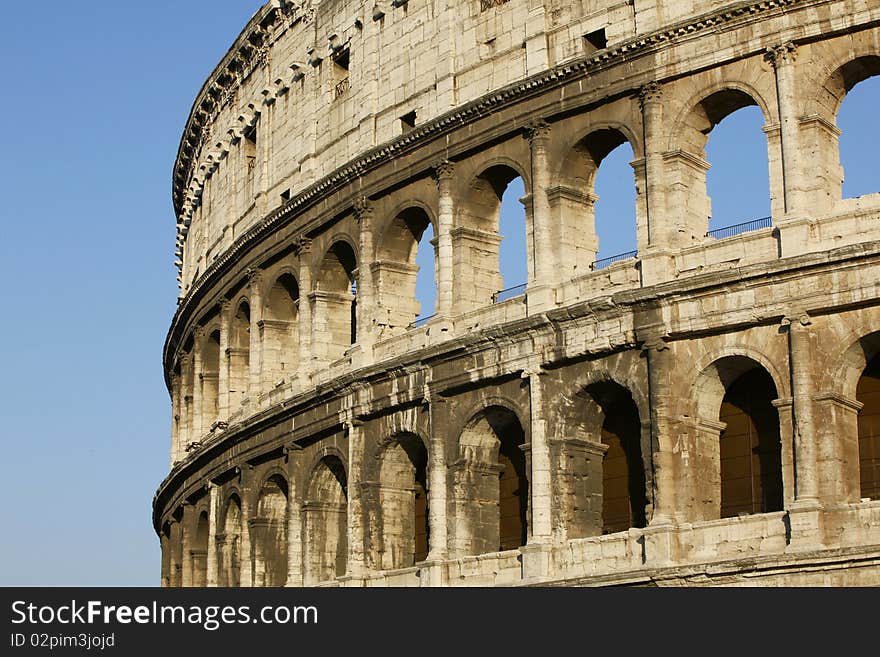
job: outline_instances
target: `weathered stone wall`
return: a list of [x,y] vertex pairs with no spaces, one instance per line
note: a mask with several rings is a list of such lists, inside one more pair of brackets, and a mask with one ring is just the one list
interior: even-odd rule
[[[880,502],[863,491],[865,404],[857,389],[880,350],[878,194],[842,200],[836,117],[842,98],[860,80],[880,72],[880,7],[873,3],[794,1],[774,3],[490,3],[396,5],[327,2],[312,9],[274,2],[258,12],[197,97],[174,170],[183,294],[166,343],[165,366],[172,402],[172,469],[154,501],[154,522],[162,544],[162,582],[169,586],[603,584],[877,584]],[[709,236],[705,143],[712,128],[732,111],[755,104],[764,114],[772,225],[721,239]],[[632,145],[638,252],[606,267],[597,262],[593,179],[606,154],[623,141]],[[528,277],[521,295],[499,300],[498,213],[501,192],[515,176],[524,179]],[[415,300],[415,246],[429,224],[434,232],[437,303],[434,317]],[[752,416],[733,392],[753,380],[752,400],[765,410]]]

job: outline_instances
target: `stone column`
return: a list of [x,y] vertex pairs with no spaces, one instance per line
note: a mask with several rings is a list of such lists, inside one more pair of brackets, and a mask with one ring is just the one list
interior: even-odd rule
[[262,391],[262,313],[263,309],[262,292],[262,272],[258,269],[250,269],[248,273],[249,303],[250,307],[249,374],[248,396],[252,398],[252,404],[251,408],[255,410],[258,398]]
[[241,528],[239,561],[240,587],[253,587],[252,562],[252,552],[250,536],[250,521],[254,515],[252,504],[253,492],[252,488],[253,484],[252,480],[253,468],[248,464],[242,464],[239,469],[241,492]]
[[213,483],[208,483],[209,499],[208,526],[208,547],[206,559],[206,581],[205,585],[208,587],[217,587],[219,583],[219,572],[217,538],[217,530],[220,514],[220,502],[219,487]]
[[176,374],[171,374],[172,403],[172,430],[170,455],[172,467],[175,461],[179,460],[181,434],[182,410],[181,377]]
[[303,555],[302,532],[302,517],[301,508],[304,497],[299,486],[298,471],[301,449],[297,444],[291,444],[284,447],[284,451],[287,464],[288,496],[287,509],[287,561],[288,565],[286,586],[295,587],[303,587]]
[[191,352],[183,360],[181,364],[181,377],[182,381],[181,394],[181,423],[178,432],[178,440],[177,447],[174,457],[175,461],[181,460],[185,454],[185,446],[192,439],[194,411],[193,391],[195,378],[193,373],[194,357]]
[[795,505],[806,506],[818,506],[818,483],[816,449],[812,401],[813,384],[812,379],[810,333],[811,318],[805,313],[797,313],[783,320],[783,326],[788,326],[788,336],[790,371],[792,387],[792,424],[794,431],[795,497]]
[[[188,438],[188,442],[196,441],[200,439],[206,429],[203,425],[203,419],[204,411],[203,407],[202,380],[202,350],[204,346],[205,331],[203,327],[198,327],[194,332],[193,365],[193,413],[192,430]],[[185,456],[185,453],[180,456]]]
[[357,286],[356,344],[362,348],[362,355],[367,361],[358,364],[362,365],[372,362],[371,352],[374,336],[374,327],[376,314],[374,287],[371,265],[374,259],[373,249],[374,207],[367,197],[361,197],[354,205],[354,215],[359,227],[359,248],[357,268],[354,274]]
[[294,244],[294,251],[299,260],[299,273],[300,299],[298,307],[299,354],[298,371],[298,376],[301,388],[304,389],[308,387],[314,361],[311,337],[312,319],[311,295],[312,289],[311,268],[310,263],[311,239],[301,238]]
[[182,556],[181,571],[181,581],[180,585],[183,587],[193,587],[193,579],[192,543],[193,525],[193,506],[187,502],[183,502],[183,516],[181,522],[181,552]]
[[555,294],[553,287],[558,281],[555,272],[552,244],[551,210],[547,194],[550,184],[550,175],[547,154],[550,138],[550,127],[544,120],[538,120],[531,123],[525,131],[530,146],[531,186],[530,202],[531,210],[531,227],[533,251],[533,267],[530,273],[528,301],[530,309],[540,310],[555,306]]
[[363,519],[361,475],[364,450],[363,423],[359,420],[353,419],[345,423],[348,436],[349,449],[348,456],[348,498],[347,521],[347,535],[348,557],[346,571],[346,575],[351,578],[358,578],[364,576],[366,561]]
[[523,378],[528,378],[530,395],[530,421],[531,471],[530,478],[531,498],[530,502],[531,514],[531,529],[530,543],[545,543],[551,540],[551,503],[552,497],[550,449],[546,434],[546,422],[544,413],[542,371],[538,367],[523,373]]
[[645,211],[644,220],[639,222],[637,229],[638,250],[642,251],[649,246],[668,246],[668,236],[664,230],[662,224],[665,205],[665,191],[663,169],[662,125],[663,117],[663,94],[659,83],[652,82],[643,86],[639,91],[639,98],[643,124],[643,147],[645,152],[644,165],[642,169],[645,193]]
[[229,340],[231,316],[231,302],[227,299],[223,299],[219,304],[220,329],[219,358],[218,401],[218,415],[220,420],[226,421],[230,415],[229,374],[230,361],[229,354]]
[[648,524],[653,526],[671,524],[678,514],[685,511],[676,507],[677,500],[676,489],[677,485],[675,457],[671,443],[673,439],[671,419],[669,415],[669,408],[671,389],[671,378],[674,373],[674,365],[669,347],[661,337],[655,336],[647,339],[643,345],[643,349],[647,362],[651,427],[651,456],[654,470],[653,511]]
[[797,54],[797,47],[791,41],[766,50],[765,59],[773,65],[776,78],[777,99],[781,137],[783,192],[783,207],[786,214],[799,211],[801,189],[799,161],[799,144],[796,89],[794,64]]
[[453,314],[453,266],[452,233],[455,207],[453,195],[454,165],[448,161],[444,161],[434,166],[433,173],[438,187],[437,236],[437,316],[448,319]]
[[432,395],[430,402],[430,460],[428,466],[428,520],[430,533],[428,561],[435,561],[445,559],[447,555],[448,538],[447,517],[448,481],[445,437],[447,424],[445,414],[446,404],[445,400]]

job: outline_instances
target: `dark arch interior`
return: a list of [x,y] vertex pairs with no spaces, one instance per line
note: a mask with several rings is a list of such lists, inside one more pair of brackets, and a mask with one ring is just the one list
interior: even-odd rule
[[857,385],[856,399],[863,404],[858,415],[858,437],[860,484],[860,498],[880,499],[880,355],[875,355],[868,363]]
[[772,377],[762,368],[755,367],[738,377],[728,386],[720,408],[719,420],[727,424],[720,437],[721,498],[720,517],[726,517],[783,510],[783,493],[781,467],[781,448],[778,411],[771,403],[778,396]]
[[505,409],[493,408],[486,412],[486,420],[499,441],[498,452],[498,463],[500,467],[498,486],[499,512],[499,550],[515,549],[527,543],[528,485],[525,456],[521,447],[525,441],[524,431],[519,421],[513,413]]
[[603,421],[600,433],[601,441],[609,447],[603,459],[602,480],[602,533],[606,534],[625,530],[631,527],[644,527],[646,523],[647,496],[645,470],[641,447],[641,425],[637,408],[628,390],[613,382],[603,382],[589,386],[586,391],[601,409]]

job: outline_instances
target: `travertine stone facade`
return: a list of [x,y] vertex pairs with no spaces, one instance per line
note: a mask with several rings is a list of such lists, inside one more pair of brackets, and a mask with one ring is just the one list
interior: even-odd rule
[[[199,92],[184,132],[174,172],[181,294],[165,347],[164,364],[173,407],[171,470],[154,499],[154,524],[162,544],[162,581],[167,586],[401,586],[570,584],[880,585],[880,230],[880,193],[844,200],[836,118],[841,102],[854,85],[880,72],[880,4],[875,0],[666,1],[472,0],[335,0],[312,4],[275,0],[257,12]],[[768,222],[721,235],[709,233],[705,143],[714,125],[746,105],[758,107],[764,117],[772,216]],[[611,263],[597,261],[593,181],[605,155],[625,141],[632,146],[638,250]],[[517,176],[524,181],[528,272],[523,288],[499,295],[499,208],[502,191]],[[431,226],[438,306],[422,309],[415,295],[416,245]]]

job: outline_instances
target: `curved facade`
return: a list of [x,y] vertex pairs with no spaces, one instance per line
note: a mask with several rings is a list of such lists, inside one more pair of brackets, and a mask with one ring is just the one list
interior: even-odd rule
[[[843,199],[837,120],[840,104],[856,84],[880,72],[880,3],[869,1],[817,0],[631,2],[491,0],[291,3],[281,0],[259,10],[201,89],[187,122],[174,170],[181,295],[165,345],[164,367],[173,407],[171,470],[154,498],[153,521],[162,544],[164,586],[604,584],[880,584],[880,193]],[[706,144],[714,127],[732,112],[754,106],[763,114],[771,218],[710,232]],[[627,142],[633,151],[634,217],[637,250],[598,260],[595,177],[608,153]],[[523,179],[528,280],[506,291],[499,270],[499,200],[515,178]],[[416,251],[432,233],[437,307],[423,309],[415,295]]]

